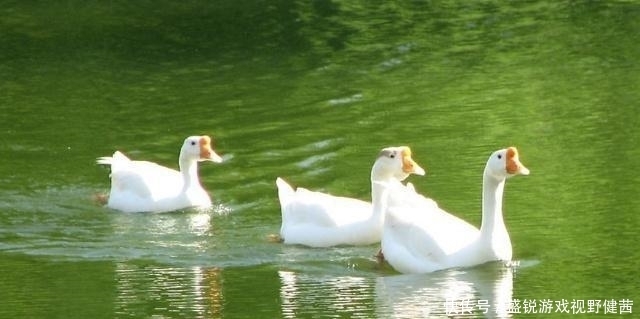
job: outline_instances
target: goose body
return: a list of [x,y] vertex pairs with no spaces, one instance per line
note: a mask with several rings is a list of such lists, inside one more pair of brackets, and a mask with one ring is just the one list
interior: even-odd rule
[[[280,177],[276,181],[282,216],[282,222],[280,234],[285,244],[299,244],[314,247],[327,247],[339,245],[366,245],[379,242],[381,238],[384,215],[381,205],[375,205],[380,198],[378,192],[372,187],[372,203],[356,199],[336,196],[314,191],[299,187],[295,190]],[[424,171],[411,157],[411,150],[407,147],[390,147],[382,150],[374,163],[371,174],[371,181],[395,181],[399,184],[410,174],[424,175]]]
[[381,244],[384,257],[393,268],[402,273],[425,273],[453,267],[468,267],[492,261],[510,261],[512,257],[512,248],[509,235],[505,226],[502,213],[502,202],[504,185],[507,178],[518,174],[527,175],[530,171],[520,163],[517,151],[514,147],[493,152],[485,168],[483,180],[482,223],[480,229],[441,209],[434,201],[414,192],[409,192],[404,188],[387,184],[385,191],[387,197],[386,214]]
[[111,166],[111,187],[107,204],[109,208],[125,212],[165,212],[178,210],[191,207],[206,208],[211,206],[211,200],[208,194],[200,184],[197,169],[197,161],[205,161],[222,162],[222,158],[212,150],[210,136],[192,136],[185,139],[180,152],[180,171],[165,167],[152,162],[132,160],[117,150],[112,156],[98,158],[97,163]]

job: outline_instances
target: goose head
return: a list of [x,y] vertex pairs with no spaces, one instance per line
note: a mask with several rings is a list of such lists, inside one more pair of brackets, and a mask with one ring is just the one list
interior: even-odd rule
[[180,156],[181,159],[189,160],[202,161],[210,161],[218,163],[222,162],[224,160],[211,148],[211,138],[205,135],[203,136],[191,136],[186,138],[181,149]]
[[517,175],[529,175],[529,170],[520,161],[518,152],[515,147],[508,147],[508,148],[496,151],[490,156],[485,169],[485,175],[491,176],[498,180],[502,180]]
[[418,165],[411,157],[412,153],[410,148],[406,146],[399,147],[388,147],[381,150],[373,166],[371,176],[372,181],[376,181],[385,180],[390,178],[394,178],[401,181],[407,178],[410,174],[425,175],[425,170]]

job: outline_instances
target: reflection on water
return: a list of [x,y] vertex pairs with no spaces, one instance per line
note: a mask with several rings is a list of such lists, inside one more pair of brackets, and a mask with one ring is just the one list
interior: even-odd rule
[[[215,231],[212,227],[212,211],[194,211],[171,214],[126,214],[114,213],[112,219],[113,235],[110,239],[115,246],[117,242],[123,243],[119,251],[114,251],[115,255],[124,258],[138,257],[148,258],[164,262],[183,262],[206,253],[212,248],[210,240]],[[192,257],[185,260],[180,260],[187,256]]]
[[115,305],[115,313],[119,317],[129,317],[134,318],[160,316],[164,317],[221,318],[223,309],[222,272],[220,268],[204,268],[200,267],[184,268],[145,266],[122,263],[117,263],[115,271],[116,292]]
[[[308,314],[344,315],[357,318],[369,318],[374,316],[388,318],[441,318],[451,316],[473,318],[477,317],[496,318],[511,318],[509,309],[513,296],[513,279],[515,269],[498,263],[492,263],[475,268],[447,270],[429,274],[403,275],[391,275],[376,277],[343,276],[331,277],[318,276],[290,271],[277,271],[281,283],[280,290],[282,313],[285,318],[294,318]],[[375,310],[362,306],[374,302]]]
[[169,214],[127,214],[113,213],[112,218],[114,231],[116,235],[122,235],[134,233],[140,230],[146,230],[149,234],[162,235],[170,235],[181,234],[185,232],[193,234],[195,236],[204,236],[211,228],[210,222],[211,218],[211,214],[206,211],[201,212],[196,212]]
[[323,316],[345,316],[353,318],[372,318],[371,308],[365,306],[373,297],[373,280],[369,278],[350,276],[316,276],[281,270],[277,272],[281,282],[280,291],[282,314],[284,318],[296,318],[308,315]]
[[425,275],[403,275],[379,277],[376,282],[376,305],[380,312],[394,318],[427,318],[446,317],[450,315],[461,317],[507,318],[511,316],[507,311],[513,296],[513,268],[495,264],[488,264],[476,268],[447,270]]

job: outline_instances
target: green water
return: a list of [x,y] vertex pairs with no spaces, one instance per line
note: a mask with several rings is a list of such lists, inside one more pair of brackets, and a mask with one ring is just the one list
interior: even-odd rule
[[[443,317],[452,310],[466,310],[464,300],[475,307],[459,317],[572,317],[571,302],[595,300],[638,301],[640,254],[637,247],[640,134],[640,3],[633,1],[480,1],[389,2],[383,1],[72,1],[7,1],[0,7],[0,317],[5,318],[299,318],[303,317],[396,318]],[[364,199],[369,197],[369,170],[378,149],[391,145],[411,145],[416,161],[428,170],[427,177],[410,177],[419,191],[433,197],[442,207],[479,226],[481,175],[487,156],[494,150],[515,144],[532,175],[510,179],[506,188],[504,209],[518,267],[492,265],[420,275],[401,275],[375,261],[377,246],[312,249],[268,242],[268,235],[279,232],[280,216],[274,180],[279,175],[296,185]],[[185,136],[211,133],[224,164],[201,164],[201,180],[216,202],[211,212],[180,212],[156,215],[116,213],[94,203],[92,196],[109,191],[108,169],[95,165],[95,158],[120,150],[131,157],[177,167],[177,153]],[[515,300],[535,300],[539,311],[543,300],[568,301],[568,315],[555,308],[543,314],[510,313],[501,306]],[[485,316],[478,305],[485,301],[491,307]],[[611,317],[602,309],[588,317]]]

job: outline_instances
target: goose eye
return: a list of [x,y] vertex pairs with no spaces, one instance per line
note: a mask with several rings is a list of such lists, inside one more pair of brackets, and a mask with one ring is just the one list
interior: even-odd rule
[[394,159],[396,154],[395,153],[392,153],[388,156],[393,159],[393,157]]
[[498,159],[502,159],[502,155],[500,154],[497,155]]
[[194,146],[196,145],[196,142],[195,141],[191,141],[191,145]]

